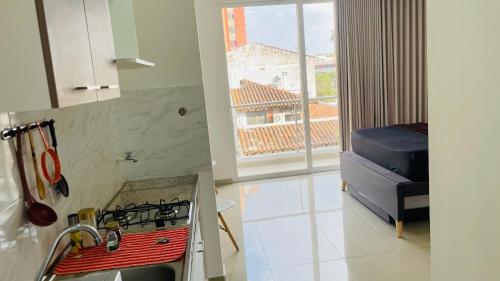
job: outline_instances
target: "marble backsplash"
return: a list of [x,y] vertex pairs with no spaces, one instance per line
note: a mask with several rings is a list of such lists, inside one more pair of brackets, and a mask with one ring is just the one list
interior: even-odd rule
[[[33,279],[45,256],[47,250],[58,231],[67,225],[66,215],[87,207],[104,208],[122,187],[126,180],[134,180],[127,188],[134,189],[141,188],[141,180],[173,177],[194,174],[211,166],[209,143],[202,84],[189,86],[133,91],[123,91],[120,99],[62,109],[16,113],[0,113],[0,128],[15,126],[42,119],[54,119],[58,140],[58,150],[64,175],[69,182],[70,190],[70,198],[64,198],[47,187],[47,197],[43,202],[53,208],[59,216],[57,223],[49,227],[39,227],[27,222],[15,154],[15,141],[0,141],[0,280],[21,281]],[[38,200],[33,166],[29,152],[29,145],[26,136],[24,140],[25,164],[31,193]],[[117,162],[117,157],[128,151],[134,152],[139,162]],[[43,147],[38,133],[34,131],[34,140],[39,157]],[[177,111],[182,107],[187,110],[187,115],[180,117]],[[179,195],[190,188],[181,188]],[[190,187],[192,182],[185,182],[185,186]],[[163,186],[165,182],[157,180]],[[155,183],[154,179],[147,184]]]
[[[91,104],[62,109],[17,113],[0,113],[0,128],[19,125],[36,120],[52,118],[56,120],[55,126],[58,138],[58,151],[62,165],[62,171],[69,183],[70,197],[64,198],[47,187],[47,197],[43,202],[53,208],[59,216],[57,223],[51,226],[42,228],[29,223],[26,218],[15,154],[15,141],[0,141],[0,280],[20,281],[33,279],[46,253],[47,249],[58,231],[67,225],[66,215],[86,207],[103,208],[123,185],[124,181],[116,161],[118,137],[114,129],[116,124],[114,115],[115,101]],[[24,140],[25,162],[30,189],[36,200],[40,201],[37,194],[33,169],[27,136]],[[34,140],[39,157],[42,150],[42,144],[38,133],[34,131]]]
[[143,180],[126,182],[123,188],[110,203],[107,209],[114,209],[117,205],[121,206],[125,206],[132,203],[139,204],[145,203],[160,204],[160,199],[169,202],[172,200],[191,200],[193,189],[197,181],[197,175],[188,175],[183,176]]
[[[119,140],[118,153],[133,152],[138,161],[136,163],[130,162],[121,162],[120,166],[123,176],[128,180],[138,180],[180,176],[190,174],[194,174],[203,169],[211,167],[211,158],[203,89],[203,85],[191,85],[177,87],[141,90],[122,91],[122,98],[116,101],[115,113],[117,120],[116,129]],[[181,116],[177,113],[180,108],[184,108],[188,111],[185,116]]]

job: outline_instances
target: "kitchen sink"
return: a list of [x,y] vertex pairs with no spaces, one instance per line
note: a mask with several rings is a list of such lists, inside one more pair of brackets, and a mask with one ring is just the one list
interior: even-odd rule
[[168,266],[164,265],[153,265],[151,266],[146,266],[130,268],[123,269],[119,270],[121,273],[122,281],[141,281],[145,280],[152,281],[175,281],[175,273],[174,269]]
[[178,281],[180,276],[176,276],[175,263],[174,267],[164,264],[156,265],[125,268],[117,270],[112,270],[96,272],[66,276],[56,277],[54,281],[64,280],[65,281],[147,281]]

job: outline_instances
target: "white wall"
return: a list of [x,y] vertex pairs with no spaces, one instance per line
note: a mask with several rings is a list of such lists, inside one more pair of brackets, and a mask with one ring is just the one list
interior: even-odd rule
[[430,172],[432,275],[432,281],[443,281],[500,280],[500,186],[499,180],[500,164],[500,62],[500,22],[498,16],[500,2],[495,0],[429,0],[428,6],[429,117],[430,132]]
[[[139,57],[156,62],[156,67],[131,70],[120,70],[119,74],[122,97],[116,101],[115,113],[117,120],[116,128],[120,138],[119,155],[132,151],[139,162],[122,162],[120,166],[126,179],[133,180],[185,175],[211,167],[211,162],[203,88],[201,74],[201,66],[198,45],[196,20],[193,0],[189,1],[161,0],[135,0],[125,1],[123,7],[115,0],[113,9],[121,13],[123,9],[134,7],[129,13],[134,14],[139,52]],[[186,108],[187,114],[182,117],[178,115],[179,108]],[[116,20],[115,29],[119,30],[121,22]]]
[[[207,245],[204,253],[207,258],[206,273],[209,278],[223,276],[223,269],[215,202],[211,169],[210,148],[204,102],[203,86],[194,0],[133,0],[137,37],[140,57],[156,63],[156,67],[144,69],[119,71],[119,76],[123,97],[119,102],[115,111],[119,136],[121,140],[119,147],[121,151],[137,151],[138,163],[122,163],[128,178],[138,179],[164,177],[204,171],[199,178],[202,197],[199,208],[210,211],[202,215],[202,236]],[[180,107],[187,108],[187,116],[179,117],[177,112]],[[131,173],[135,168],[135,174]]]
[[227,69],[225,63],[225,57],[224,40],[222,28],[221,12],[214,0],[195,0],[196,14],[196,19],[198,26],[198,38],[200,50],[207,115],[212,159],[216,162],[213,171],[215,180],[230,179],[234,179],[236,175],[234,150],[235,149],[231,118],[229,95],[228,94],[229,90],[227,82]]

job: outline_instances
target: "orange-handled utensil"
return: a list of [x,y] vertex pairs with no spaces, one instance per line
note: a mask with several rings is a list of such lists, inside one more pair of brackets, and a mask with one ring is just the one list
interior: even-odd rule
[[[54,186],[55,190],[60,192],[64,197],[68,197],[69,195],[69,186],[67,181],[61,171],[61,178]],[[56,130],[55,132],[54,122],[49,122],[48,126],[52,141],[52,146],[58,155],[57,143]]]
[[38,192],[39,197],[42,201],[45,197],[45,187],[40,175],[37,162],[36,153],[34,145],[33,138],[31,131],[28,123],[27,128],[29,129],[27,129],[31,151],[33,162],[35,173]]
[[[42,167],[42,171],[45,177],[53,187],[61,178],[61,166],[60,161],[56,152],[54,149],[50,148],[44,133],[38,121],[37,123],[37,127],[43,142],[45,146],[45,150],[42,154],[41,161]],[[54,174],[52,177],[50,174],[47,165],[47,155],[52,159],[54,166]]]

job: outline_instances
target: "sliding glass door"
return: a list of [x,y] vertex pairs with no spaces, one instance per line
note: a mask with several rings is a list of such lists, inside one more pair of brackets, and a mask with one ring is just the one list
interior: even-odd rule
[[311,54],[318,58],[317,62],[313,64],[307,64],[307,71],[308,81],[315,84],[308,93],[309,101],[311,133],[312,164],[313,168],[328,167],[339,166],[339,134],[338,101],[336,79],[336,65],[334,27],[334,9],[332,1],[325,3],[312,3],[303,5],[304,37],[306,53]]
[[338,123],[336,103],[335,74],[335,60],[333,52],[333,3],[262,5],[262,2],[239,5],[227,5],[221,8],[229,85],[238,177],[248,177],[260,175],[285,175],[291,172],[311,171],[317,166],[334,165],[338,146]]

